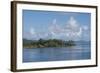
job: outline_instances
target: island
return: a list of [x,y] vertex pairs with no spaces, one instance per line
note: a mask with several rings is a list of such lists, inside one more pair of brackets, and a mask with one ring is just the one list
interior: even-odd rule
[[46,40],[42,39],[36,40],[31,40],[23,39],[23,47],[26,48],[39,48],[52,47],[68,47],[75,46],[76,45],[74,41],[71,40],[67,41],[60,40],[56,39],[50,39]]

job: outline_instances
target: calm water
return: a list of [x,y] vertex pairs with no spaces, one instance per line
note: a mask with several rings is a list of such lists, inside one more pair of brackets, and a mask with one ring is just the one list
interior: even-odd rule
[[77,46],[69,47],[55,48],[32,48],[34,49],[30,48],[32,49],[28,48],[24,48],[23,51],[23,62],[34,62],[49,61],[54,61],[69,60],[77,60],[90,59],[91,58],[91,54],[90,50],[91,52],[90,48],[90,44],[77,44]]

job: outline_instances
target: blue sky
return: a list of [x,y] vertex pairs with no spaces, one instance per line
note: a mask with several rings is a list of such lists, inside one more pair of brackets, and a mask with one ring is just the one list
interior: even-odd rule
[[44,39],[55,39],[70,40],[90,40],[90,23],[91,25],[90,21],[91,23],[90,17],[91,19],[91,15],[90,13],[86,13],[70,12],[62,12],[58,11],[60,12],[52,11],[44,11],[28,10],[23,10],[23,38],[34,40],[37,40],[41,38]]

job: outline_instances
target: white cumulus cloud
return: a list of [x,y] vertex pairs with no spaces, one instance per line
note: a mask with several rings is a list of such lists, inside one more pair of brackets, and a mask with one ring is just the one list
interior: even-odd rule
[[[64,39],[62,38],[66,39],[64,38],[71,40],[71,39],[74,40],[78,40],[82,35],[83,30],[79,23],[77,21],[73,16],[71,16],[64,27],[61,27],[58,23],[57,25],[57,20],[55,20],[54,18],[53,23],[49,28],[50,32],[52,35],[52,37],[57,38]],[[84,29],[89,29],[85,27]]]
[[30,33],[31,35],[35,35],[35,31],[33,27],[30,28]]
[[70,20],[67,20],[64,26],[59,25],[59,23],[57,23],[57,19],[53,19],[52,24],[49,26],[48,27],[47,29],[46,27],[47,31],[43,32],[45,31],[41,32],[43,31],[38,32],[37,33],[33,27],[31,27],[29,31],[32,36],[32,38],[37,39],[41,39],[39,38],[46,39],[52,39],[50,38],[57,39],[72,40],[80,40],[83,36],[83,35],[84,34],[84,35],[85,37],[85,35],[89,35],[90,34],[85,34],[83,33],[86,33],[87,30],[89,29],[88,26],[81,24],[76,20],[78,19],[76,19],[72,16],[68,19]]

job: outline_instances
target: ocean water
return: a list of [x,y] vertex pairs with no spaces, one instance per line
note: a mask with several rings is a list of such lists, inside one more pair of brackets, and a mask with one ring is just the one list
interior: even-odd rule
[[56,47],[48,48],[23,48],[23,62],[35,62],[50,61],[57,61],[72,60],[78,60],[91,59],[91,48],[89,43],[86,44],[77,42],[77,45],[76,46],[68,47],[60,47],[54,48]]

